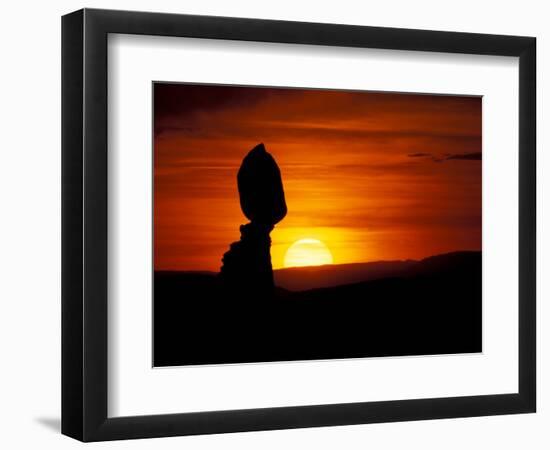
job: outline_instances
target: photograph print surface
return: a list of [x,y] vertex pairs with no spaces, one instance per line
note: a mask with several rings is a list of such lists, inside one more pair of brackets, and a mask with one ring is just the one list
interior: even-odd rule
[[482,101],[481,97],[356,91],[191,84],[158,82],[153,83],[154,171],[153,239],[154,269],[153,311],[154,367],[169,366],[469,353],[482,351]]

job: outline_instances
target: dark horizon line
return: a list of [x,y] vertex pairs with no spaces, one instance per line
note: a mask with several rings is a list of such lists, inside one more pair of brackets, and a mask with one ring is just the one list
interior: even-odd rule
[[[353,266],[369,264],[390,263],[415,262],[420,262],[431,258],[457,254],[474,253],[482,253],[482,250],[457,250],[443,253],[439,253],[418,259],[407,258],[405,259],[383,260],[374,260],[361,262],[357,262],[337,264],[328,264],[305,266],[284,267],[277,269],[273,269],[273,272],[286,271],[290,270],[320,268],[349,266]],[[185,273],[208,274],[216,274],[220,271],[206,270],[191,270],[169,269],[154,269],[153,273]]]

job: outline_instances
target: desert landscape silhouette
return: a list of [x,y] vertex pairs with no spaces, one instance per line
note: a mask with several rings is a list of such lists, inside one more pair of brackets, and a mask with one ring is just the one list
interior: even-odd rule
[[[417,260],[399,260],[344,264],[322,264],[330,253],[321,242],[313,239],[299,241],[299,246],[286,253],[294,264],[304,266],[273,270],[270,251],[272,230],[287,214],[282,176],[276,161],[263,144],[258,144],[244,157],[237,176],[241,210],[250,222],[240,226],[241,240],[231,243],[222,258],[220,272],[155,270],[154,277],[154,366],[168,366],[416,355],[481,352],[481,251],[452,252]],[[313,248],[310,259],[306,250],[308,245]],[[309,260],[320,264],[308,266]]]

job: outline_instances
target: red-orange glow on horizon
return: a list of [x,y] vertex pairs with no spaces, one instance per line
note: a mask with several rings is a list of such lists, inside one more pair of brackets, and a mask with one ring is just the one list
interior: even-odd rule
[[230,243],[239,239],[239,225],[248,222],[240,210],[236,179],[237,171],[246,152],[262,141],[280,166],[289,213],[271,234],[273,267],[282,268],[286,250],[299,239],[317,239],[329,248],[335,264],[380,260],[419,258],[450,251],[481,250],[481,98],[449,96],[172,84],[154,84],[154,270],[218,270]]

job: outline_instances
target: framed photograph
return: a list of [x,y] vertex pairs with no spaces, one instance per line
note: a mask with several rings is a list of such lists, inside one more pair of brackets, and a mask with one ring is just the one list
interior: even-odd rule
[[93,441],[534,412],[536,403],[535,296],[536,38],[311,23],[84,9],[62,17],[62,206],[62,433],[83,441]]

